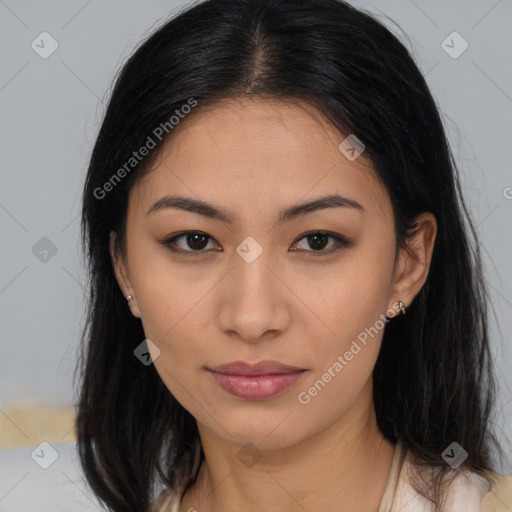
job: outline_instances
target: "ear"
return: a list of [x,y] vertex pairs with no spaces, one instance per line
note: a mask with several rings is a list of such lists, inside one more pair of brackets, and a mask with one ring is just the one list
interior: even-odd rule
[[130,294],[133,298],[127,303],[133,315],[138,318],[141,318],[139,309],[136,298],[135,292],[132,285],[126,263],[122,255],[118,253],[115,246],[116,236],[116,232],[110,231],[109,250],[116,280],[125,298]]
[[435,216],[429,212],[425,212],[415,217],[415,228],[413,234],[406,240],[407,248],[400,249],[392,285],[389,308],[393,309],[393,305],[400,301],[404,303],[406,307],[410,305],[425,283],[427,279],[433,252],[437,231],[437,222]]

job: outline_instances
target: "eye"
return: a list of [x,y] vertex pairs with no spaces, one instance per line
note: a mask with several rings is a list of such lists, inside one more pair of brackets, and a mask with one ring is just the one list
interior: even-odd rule
[[[301,240],[306,239],[308,244],[314,250],[303,249],[299,249],[307,252],[323,254],[329,254],[343,247],[349,247],[353,244],[348,240],[340,235],[323,231],[314,231],[301,236],[292,246],[292,250],[298,250],[293,247],[299,246]],[[171,251],[180,253],[193,253],[200,254],[206,252],[204,249],[208,247],[208,243],[214,239],[205,233],[198,231],[188,231],[174,235],[169,238],[162,241],[161,243],[169,248]],[[335,243],[327,251],[325,248],[328,244],[329,239],[333,239]],[[182,238],[184,246],[176,242]]]
[[[312,232],[307,233],[297,240],[306,240],[306,242],[313,250],[304,249],[307,251],[305,252],[318,253],[320,254],[313,254],[314,256],[331,253],[343,247],[349,247],[353,244],[348,240],[340,235],[323,231]],[[335,242],[328,250],[324,250],[328,243],[329,238]],[[291,246],[294,247],[300,245],[300,242],[296,242]]]
[[[208,240],[214,240],[210,236],[202,232],[196,231],[189,231],[174,235],[168,239],[161,242],[175,252],[202,253],[207,251],[202,250],[208,245]],[[178,239],[184,239],[185,247],[178,245],[179,249],[174,248]]]

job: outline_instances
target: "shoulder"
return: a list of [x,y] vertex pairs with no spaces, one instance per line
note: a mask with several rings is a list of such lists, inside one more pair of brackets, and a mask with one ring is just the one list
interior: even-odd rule
[[[444,512],[512,512],[512,475],[501,475],[491,472],[485,472],[484,476],[468,470],[460,470],[448,484],[446,488]],[[411,465],[407,459],[400,474],[393,503],[392,512],[398,511],[405,512],[432,512],[434,508],[429,500],[417,492],[412,485],[410,477],[411,473]]]
[[512,510],[512,474],[502,475],[491,472],[486,473],[486,477],[490,484],[490,489],[484,496],[481,503],[481,512],[507,512]]

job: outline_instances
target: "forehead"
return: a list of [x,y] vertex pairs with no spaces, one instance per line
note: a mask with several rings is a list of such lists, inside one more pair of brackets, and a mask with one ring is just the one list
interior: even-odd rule
[[228,99],[202,110],[181,121],[161,150],[145,177],[134,186],[134,201],[141,207],[148,207],[166,193],[178,192],[219,204],[233,206],[232,210],[253,211],[255,215],[262,207],[271,209],[273,204],[286,205],[333,193],[352,198],[363,204],[366,210],[380,216],[389,213],[390,205],[387,191],[377,176],[370,161],[362,156],[350,162],[338,148],[347,135],[341,133],[317,111],[307,104],[254,99]]

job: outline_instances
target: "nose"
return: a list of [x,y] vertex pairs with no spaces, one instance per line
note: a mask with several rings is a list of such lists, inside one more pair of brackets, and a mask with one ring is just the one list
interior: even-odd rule
[[249,263],[241,259],[235,261],[234,266],[222,284],[220,311],[218,317],[219,327],[223,332],[244,342],[254,344],[265,340],[272,339],[286,331],[290,322],[290,301],[293,294],[286,286],[286,278],[280,274],[278,270],[271,268],[268,261],[262,254],[256,261]]

